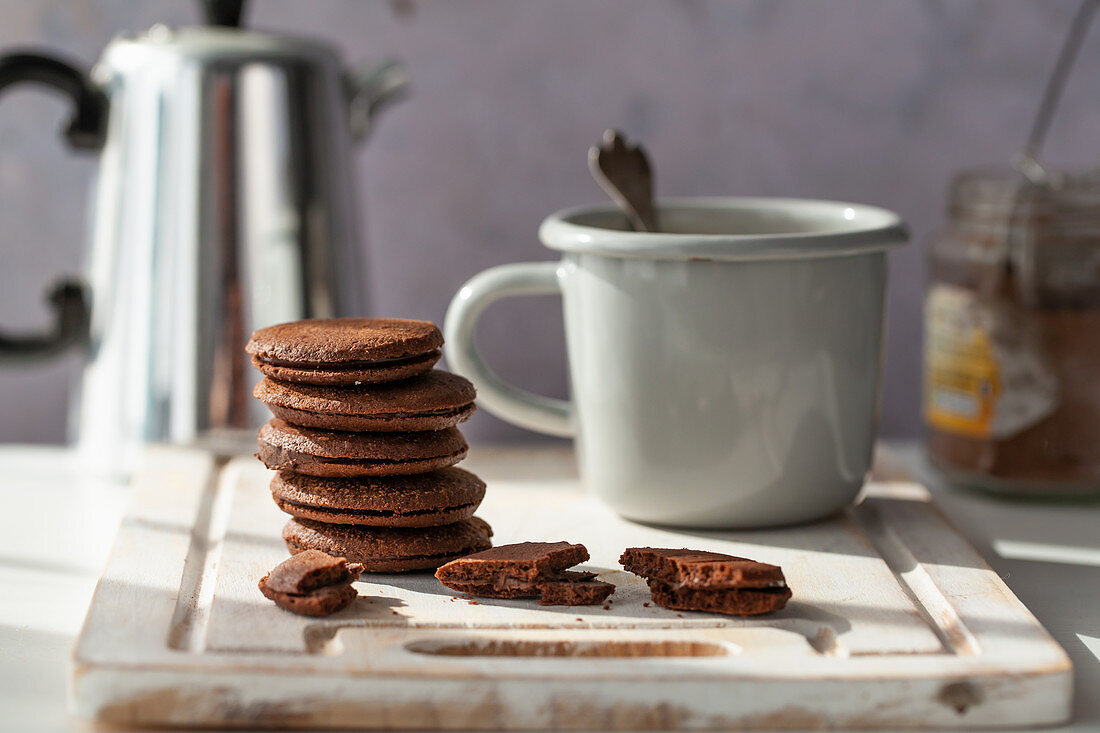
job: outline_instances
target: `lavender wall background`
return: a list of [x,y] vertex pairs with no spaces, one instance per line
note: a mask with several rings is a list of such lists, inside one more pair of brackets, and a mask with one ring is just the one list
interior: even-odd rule
[[[911,223],[915,243],[893,255],[883,432],[894,437],[919,433],[919,373],[924,240],[942,221],[943,200],[951,172],[964,165],[1007,161],[1021,142],[1077,0],[1029,1],[795,0],[548,0],[380,1],[348,0],[255,0],[248,19],[252,27],[319,36],[337,44],[350,62],[396,56],[408,65],[414,93],[386,116],[357,160],[370,267],[367,278],[375,313],[441,320],[450,297],[464,280],[485,267],[516,260],[550,259],[534,237],[539,220],[549,211],[602,197],[585,170],[585,151],[606,126],[617,126],[647,143],[659,173],[658,189],[664,195],[742,194],[823,197],[868,202],[895,209]],[[42,294],[58,274],[80,270],[86,185],[95,160],[65,154],[56,134],[67,112],[62,103],[42,93],[19,90],[5,95],[0,107],[0,319],[5,329],[40,327],[48,317]],[[182,25],[198,20],[197,2],[117,0],[0,0],[0,48],[33,44],[64,52],[90,65],[115,32],[144,30],[156,21]],[[535,390],[562,396],[566,390],[559,304],[550,298],[500,307],[486,315],[481,335],[489,357],[503,375]],[[76,357],[31,368],[0,367],[0,441],[60,441],[64,436],[67,393],[78,366]],[[1087,45],[1052,133],[1047,156],[1056,162],[1085,167],[1100,159],[1100,97],[1094,72],[1100,62],[1100,33]],[[520,439],[530,436],[481,413],[466,431],[476,439]]]

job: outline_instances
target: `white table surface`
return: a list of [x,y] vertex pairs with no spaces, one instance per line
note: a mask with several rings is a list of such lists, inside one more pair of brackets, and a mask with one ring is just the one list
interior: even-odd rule
[[[126,485],[85,477],[73,454],[59,447],[0,446],[0,705],[0,731],[80,731],[94,728],[66,715],[65,698],[68,657],[127,502]],[[915,445],[897,446],[905,464],[930,487],[947,514],[1072,657],[1076,670],[1075,722],[1066,731],[1100,731],[1100,504],[1048,505],[1000,501],[944,487],[925,466]]]

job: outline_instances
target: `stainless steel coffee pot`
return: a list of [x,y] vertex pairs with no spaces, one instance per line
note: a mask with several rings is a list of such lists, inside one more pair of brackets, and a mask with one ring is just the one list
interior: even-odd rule
[[110,43],[89,77],[61,60],[28,52],[0,57],[0,91],[24,80],[44,83],[70,96],[76,109],[65,136],[74,147],[98,151],[100,160],[91,208],[89,261],[84,279],[62,282],[50,296],[57,318],[51,333],[33,336],[0,335],[0,361],[27,360],[52,355],[75,345],[87,351],[87,362],[70,420],[79,449],[101,470],[126,472],[146,442],[190,443],[261,423],[264,414],[250,394],[255,378],[242,349],[253,329],[292,319],[365,313],[352,167],[352,142],[365,136],[376,108],[399,94],[405,78],[393,62],[359,74],[347,73],[331,47],[302,39],[238,29],[240,3],[207,2],[209,26],[174,29],[158,25],[138,37],[118,37]]

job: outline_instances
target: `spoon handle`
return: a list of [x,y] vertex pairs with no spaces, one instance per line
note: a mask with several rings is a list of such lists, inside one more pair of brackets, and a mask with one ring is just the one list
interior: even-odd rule
[[1100,6],[1100,0],[1083,0],[1072,22],[1053,71],[1048,81],[1027,141],[1022,151],[1016,157],[1014,166],[1034,183],[1041,183],[1047,180],[1048,172],[1039,161],[1039,151],[1044,141],[1068,78],[1072,70],[1093,17]]

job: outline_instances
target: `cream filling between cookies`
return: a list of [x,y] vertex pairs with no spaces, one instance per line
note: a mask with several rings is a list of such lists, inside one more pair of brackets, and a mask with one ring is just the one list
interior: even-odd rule
[[309,460],[324,463],[346,465],[397,465],[452,458],[465,454],[466,449],[453,452],[449,454],[415,457],[404,459],[365,459],[343,458],[333,458],[302,453],[295,451],[280,449],[282,456],[292,461]]
[[448,417],[461,414],[472,406],[468,404],[452,408],[447,408],[432,410],[418,411],[362,414],[311,410],[282,406],[283,408],[297,412],[328,417],[343,417],[367,420],[407,419],[411,418],[443,416]]
[[480,579],[447,579],[445,584],[449,583],[455,586],[464,586],[472,588],[489,589],[501,591],[506,590],[529,590],[537,592],[544,585],[550,583],[573,584],[591,582],[597,577],[595,573],[579,571],[559,571],[537,576],[529,580],[515,577],[506,573],[499,573]]
[[291,506],[298,507],[319,513],[334,514],[349,514],[359,516],[392,517],[401,517],[420,516],[429,514],[458,511],[477,506],[473,503],[468,503],[432,509],[420,509],[401,512],[389,510],[344,509],[338,508],[322,507],[284,499],[280,500]]
[[323,371],[347,371],[366,370],[377,368],[398,366],[420,362],[439,356],[439,349],[429,352],[408,356],[367,361],[317,362],[283,360],[267,357],[254,357],[260,362],[267,365]]

